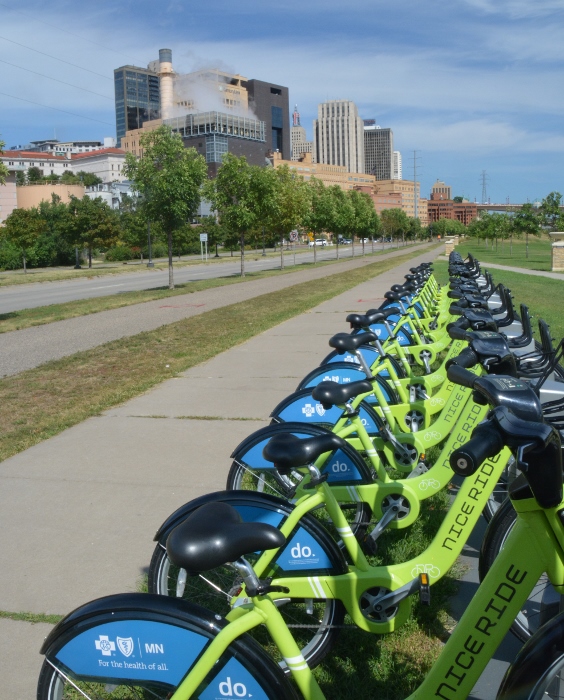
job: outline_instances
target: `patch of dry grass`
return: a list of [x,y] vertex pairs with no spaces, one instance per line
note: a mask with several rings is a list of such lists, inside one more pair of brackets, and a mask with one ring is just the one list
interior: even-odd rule
[[147,332],[105,344],[96,348],[0,380],[0,422],[2,429],[0,440],[0,459],[4,459],[58,433],[67,428],[131,398],[193,366],[329,299],[411,258],[412,253],[403,256],[374,263],[351,271],[339,273],[316,281],[315,285],[305,282],[285,289],[283,294],[275,292],[222,308]]

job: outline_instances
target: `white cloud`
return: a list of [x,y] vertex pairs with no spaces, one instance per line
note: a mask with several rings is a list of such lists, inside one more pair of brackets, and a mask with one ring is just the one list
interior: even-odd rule
[[465,0],[466,4],[475,9],[489,15],[500,15],[507,18],[514,19],[545,17],[556,13],[563,12],[562,0]]
[[463,120],[450,123],[435,118],[416,123],[410,122],[401,123],[398,128],[403,142],[426,151],[473,154],[509,152],[513,154],[546,152],[553,153],[564,151],[564,135],[524,130],[506,122],[484,119]]

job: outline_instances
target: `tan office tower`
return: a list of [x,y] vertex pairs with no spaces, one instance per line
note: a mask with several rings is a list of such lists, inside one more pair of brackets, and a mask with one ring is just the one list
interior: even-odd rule
[[336,100],[331,100],[318,105],[318,119],[313,121],[314,139],[314,152],[318,163],[345,166],[349,172],[365,173],[364,143],[364,127],[363,120],[359,117],[356,105],[352,101]]

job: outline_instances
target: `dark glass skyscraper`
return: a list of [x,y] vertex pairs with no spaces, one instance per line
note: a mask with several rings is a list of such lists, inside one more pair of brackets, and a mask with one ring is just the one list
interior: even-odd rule
[[284,159],[289,160],[291,156],[288,88],[259,80],[251,79],[245,85],[248,91],[249,101],[249,107],[260,121],[266,122],[266,140],[268,148],[281,153]]
[[393,131],[389,128],[381,128],[375,125],[375,120],[364,120],[364,146],[365,172],[374,175],[377,180],[388,180],[393,178]]
[[116,118],[116,126],[117,146],[121,145],[121,138],[125,135],[126,131],[139,128],[147,121],[160,118],[160,88],[158,75],[150,70],[128,65],[114,70]]

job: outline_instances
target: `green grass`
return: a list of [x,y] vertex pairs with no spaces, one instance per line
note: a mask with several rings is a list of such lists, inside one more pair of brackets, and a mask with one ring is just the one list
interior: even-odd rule
[[462,241],[455,249],[464,257],[470,252],[483,263],[488,262],[513,267],[520,267],[534,270],[545,271],[551,271],[551,241],[545,236],[540,239],[529,235],[529,258],[526,257],[526,240],[513,239],[512,252],[509,240],[505,241],[499,240],[496,247],[495,242],[489,241],[487,248],[484,241],[469,238]]
[[[448,611],[448,601],[457,589],[455,577],[457,573],[456,568],[431,587],[431,605],[427,607],[420,606],[415,595],[410,598],[411,614],[406,624],[393,634],[379,636],[353,629],[342,631],[331,654],[314,673],[328,698],[335,700],[366,697],[390,700],[403,700],[420,684],[440,652],[451,623]],[[369,559],[372,565],[386,565],[405,562],[421,553],[431,542],[449,507],[447,492],[442,492],[423,502],[421,513],[414,525],[406,530],[387,530],[378,540],[378,555]]]
[[[526,304],[529,308],[530,314],[534,317],[532,322],[535,338],[539,339],[537,320],[543,318],[550,326],[555,345],[564,335],[564,317],[562,310],[564,299],[564,281],[538,276],[528,275],[526,270],[521,273],[516,273],[503,270],[492,269],[492,275],[495,283],[502,283],[510,289],[518,313],[520,303]],[[448,263],[440,261],[434,262],[435,275],[442,284],[448,280]],[[471,249],[472,253],[482,262],[479,250]],[[487,263],[481,266],[487,268]]]
[[0,610],[0,618],[9,619],[26,622],[34,624],[41,623],[45,623],[54,625],[62,619],[63,615],[56,615],[39,613],[21,612],[9,612]]
[[[313,267],[313,263],[298,263],[299,267],[291,265],[287,260],[284,270],[271,270],[249,273],[242,279],[238,274],[178,284],[174,290],[169,290],[167,286],[159,286],[148,290],[120,293],[109,296],[73,301],[0,314],[0,333],[22,329],[136,304],[190,294],[196,292],[268,277],[289,274],[305,267]],[[319,261],[315,267],[322,267],[349,260],[349,258],[339,260]],[[155,275],[155,284],[161,284],[165,278],[161,275]],[[106,270],[106,274],[118,274],[121,270]],[[26,282],[46,281],[33,278],[24,280]],[[391,250],[374,252],[374,256],[378,256]],[[53,279],[72,279],[63,275]],[[92,277],[98,275],[97,271],[86,276]],[[46,271],[54,275],[66,273],[65,271],[59,273]],[[231,258],[221,258],[225,262]],[[247,255],[247,258],[255,256]],[[2,276],[0,275],[0,287]]]
[[71,426],[142,393],[161,382],[228,349],[381,273],[411,259],[411,251],[404,256],[380,261],[352,270],[335,274],[319,280],[313,286],[309,281],[285,289],[283,295],[278,291],[199,315],[134,336],[111,342],[88,351],[76,354],[0,380],[0,422],[2,429],[0,440],[0,459],[4,459],[60,432]]

